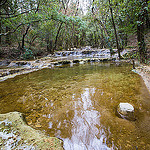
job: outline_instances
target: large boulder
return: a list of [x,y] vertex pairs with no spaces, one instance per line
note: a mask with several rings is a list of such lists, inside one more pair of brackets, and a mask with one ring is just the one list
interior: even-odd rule
[[130,104],[128,103],[120,103],[117,108],[117,112],[120,117],[126,119],[131,120],[135,120],[135,114],[134,116],[135,111],[134,107]]

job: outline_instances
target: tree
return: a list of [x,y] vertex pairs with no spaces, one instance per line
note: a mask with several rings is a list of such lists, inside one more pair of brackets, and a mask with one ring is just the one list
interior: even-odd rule
[[113,12],[112,8],[112,4],[111,4],[110,0],[109,1],[109,6],[111,14],[112,22],[112,23],[114,30],[116,42],[118,51],[118,55],[119,59],[121,58],[120,51],[121,50],[119,45],[117,31],[116,30],[116,26],[114,20]]
[[141,6],[140,11],[138,15],[137,31],[137,36],[139,49],[140,61],[143,63],[145,63],[147,59],[147,53],[144,37],[144,22],[146,15],[145,11],[147,2],[147,0],[143,0],[142,2],[141,0]]
[[18,43],[18,47],[21,49],[20,53],[24,53],[24,47],[27,47],[31,49],[34,49],[33,45],[40,45],[40,48],[47,50],[47,52],[51,53],[55,50],[60,50],[64,49],[67,50],[73,47],[81,47],[87,45],[94,47],[109,48],[112,53],[112,49],[116,47],[118,50],[118,55],[120,59],[120,52],[121,48],[127,46],[127,37],[133,33],[137,33],[137,36],[139,48],[139,53],[141,62],[145,62],[145,59],[147,59],[146,52],[146,48],[144,40],[144,29],[149,27],[149,5],[148,0],[143,0],[140,2],[135,0],[131,1],[125,0],[88,0],[88,4],[89,8],[86,14],[83,11],[84,8],[81,8],[81,3],[79,0],[75,1],[65,0],[22,0],[3,0],[0,4],[0,16],[1,20],[0,27],[0,40],[1,44],[9,44]]

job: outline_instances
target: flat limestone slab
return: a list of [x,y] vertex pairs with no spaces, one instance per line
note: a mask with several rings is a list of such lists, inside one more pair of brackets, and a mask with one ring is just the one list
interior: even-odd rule
[[63,142],[59,139],[55,137],[50,137],[46,136],[43,132],[36,130],[32,128],[26,124],[21,113],[17,112],[9,112],[11,113],[4,114],[0,114],[0,149],[33,149],[40,150],[38,149],[47,150],[63,150]]

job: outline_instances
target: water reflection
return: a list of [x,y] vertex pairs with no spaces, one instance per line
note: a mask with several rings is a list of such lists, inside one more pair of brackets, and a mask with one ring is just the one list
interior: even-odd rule
[[63,139],[64,143],[64,148],[67,150],[86,150],[86,149],[90,150],[109,149],[106,144],[105,141],[105,134],[103,130],[104,129],[100,129],[100,113],[94,108],[92,103],[91,98],[95,92],[95,88],[85,88],[83,94],[82,92],[81,97],[76,100],[74,95],[73,94],[74,107],[75,114],[72,120],[73,127],[71,131],[72,133],[71,132],[72,135],[70,139],[69,138]]

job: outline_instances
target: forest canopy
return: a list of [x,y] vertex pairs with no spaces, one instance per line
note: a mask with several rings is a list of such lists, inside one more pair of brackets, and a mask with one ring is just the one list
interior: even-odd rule
[[121,58],[120,53],[121,50],[127,47],[128,43],[128,39],[130,35],[137,35],[138,44],[138,49],[139,55],[141,62],[145,62],[147,59],[147,51],[146,44],[144,39],[145,33],[149,30],[150,26],[149,19],[149,11],[150,1],[146,0],[139,0],[141,1],[133,0],[134,1],[126,0],[86,0],[88,1],[80,0],[2,0],[0,3],[0,40],[1,46],[12,46],[12,45],[17,47],[17,54],[22,55],[25,51],[29,50],[36,55],[40,55],[43,51],[47,51],[48,53],[52,53],[57,50],[69,50],[75,47],[77,48],[90,45],[91,47],[109,48],[111,52],[113,48],[117,48],[119,57]]

